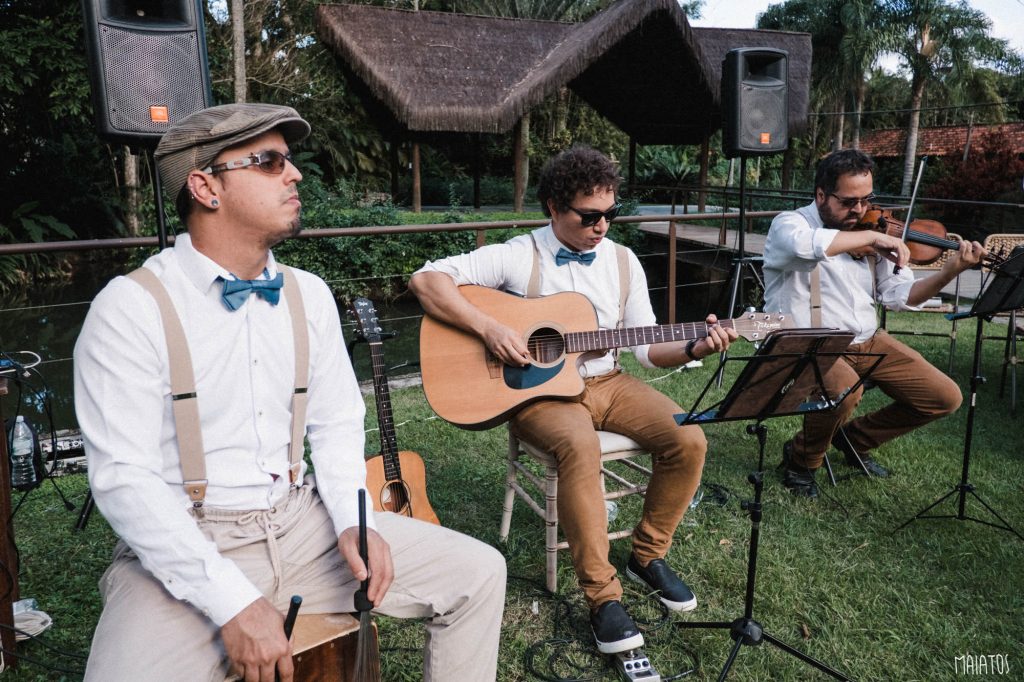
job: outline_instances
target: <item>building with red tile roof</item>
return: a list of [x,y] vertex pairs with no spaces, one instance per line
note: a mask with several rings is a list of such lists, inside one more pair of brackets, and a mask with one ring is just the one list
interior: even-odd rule
[[[998,137],[1011,145],[1013,151],[1019,154],[1024,154],[1024,122],[985,125],[969,125],[920,128],[917,149],[917,156],[962,156],[965,149],[985,146],[985,142],[992,137]],[[876,158],[902,158],[905,152],[906,128],[885,129],[868,132],[861,137],[860,149]]]

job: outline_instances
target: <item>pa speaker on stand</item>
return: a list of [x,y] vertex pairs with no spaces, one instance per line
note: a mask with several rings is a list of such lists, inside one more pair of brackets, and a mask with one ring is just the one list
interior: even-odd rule
[[213,104],[203,20],[203,0],[82,0],[94,112],[99,136],[109,141],[146,150],[153,173],[160,249],[167,246],[166,232],[160,179],[152,154],[161,138],[171,125]]
[[82,0],[95,116],[99,135],[109,141],[136,147],[154,148],[170,125],[212,104],[212,99],[201,0]]
[[[720,89],[722,105],[723,153],[730,158],[740,157],[739,196],[737,255],[733,262],[730,297],[727,315],[735,317],[737,301],[742,301],[742,283],[746,268],[764,289],[763,280],[754,265],[761,257],[747,256],[745,251],[746,171],[747,156],[763,155],[785,151],[788,146],[788,52],[779,49],[742,47],[730,50],[724,57]],[[718,386],[722,386],[722,377],[719,371]],[[721,355],[723,362],[727,355],[724,351]]]

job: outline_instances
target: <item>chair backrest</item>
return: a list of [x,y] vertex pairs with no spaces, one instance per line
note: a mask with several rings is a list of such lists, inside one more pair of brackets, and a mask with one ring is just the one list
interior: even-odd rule
[[994,233],[987,236],[983,244],[986,250],[990,253],[998,252],[1007,257],[1017,245],[1024,244],[1024,234],[1020,233]]

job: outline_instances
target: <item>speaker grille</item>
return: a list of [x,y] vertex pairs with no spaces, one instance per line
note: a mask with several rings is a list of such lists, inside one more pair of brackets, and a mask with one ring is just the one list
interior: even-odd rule
[[[140,33],[103,25],[99,32],[107,97],[106,105],[110,128],[122,132],[162,135],[169,126],[206,106],[204,84],[201,77],[203,61],[200,54],[195,32],[162,32]],[[167,108],[168,122],[151,121],[150,106],[162,106]]]
[[[786,85],[768,87],[754,87],[743,83],[741,97],[741,132],[739,140],[740,147],[752,150],[784,150],[787,145],[787,132],[785,123],[788,115],[786,108]],[[768,134],[767,142],[761,138],[764,133]]]

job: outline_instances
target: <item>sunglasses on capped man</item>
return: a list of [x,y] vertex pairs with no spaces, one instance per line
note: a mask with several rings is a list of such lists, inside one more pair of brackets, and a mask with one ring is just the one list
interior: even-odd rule
[[271,174],[282,174],[287,162],[292,162],[292,154],[284,154],[275,150],[266,150],[251,154],[244,158],[218,164],[211,165],[203,169],[202,172],[214,174],[220,172],[234,170],[256,165],[261,171]]

